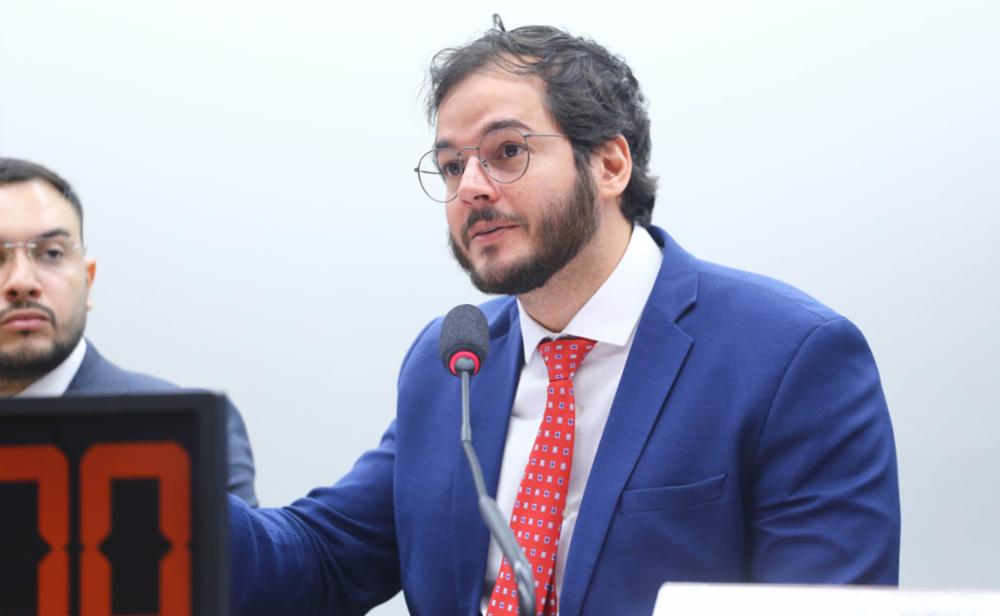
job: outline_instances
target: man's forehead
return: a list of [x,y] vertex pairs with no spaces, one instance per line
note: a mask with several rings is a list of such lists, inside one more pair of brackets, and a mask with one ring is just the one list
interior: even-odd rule
[[54,228],[65,228],[79,235],[80,225],[79,217],[73,205],[56,189],[47,182],[38,178],[26,181],[0,185],[0,238],[11,239],[13,235],[28,235],[32,237],[43,234]]
[[50,207],[58,204],[68,206],[72,212],[73,207],[65,197],[51,184],[44,179],[35,178],[27,180],[0,184],[0,203],[31,204]]
[[437,142],[449,145],[476,139],[492,129],[506,126],[529,131],[553,130],[555,124],[544,101],[545,83],[535,75],[515,74],[496,68],[474,72],[457,83],[443,100],[437,112],[436,137]]

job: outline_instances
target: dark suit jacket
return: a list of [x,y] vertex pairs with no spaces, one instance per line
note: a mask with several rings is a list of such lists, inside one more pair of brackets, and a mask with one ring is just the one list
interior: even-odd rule
[[[142,374],[125,371],[105,359],[88,340],[86,355],[74,378],[66,391],[66,395],[81,395],[90,394],[123,395],[137,393],[169,392],[179,390],[177,386],[162,380]],[[245,426],[239,411],[227,399],[228,409],[227,423],[228,441],[229,491],[253,506],[258,505],[254,487],[254,464]]]
[[[562,615],[649,614],[659,586],[666,581],[896,584],[900,525],[896,463],[892,430],[875,363],[860,332],[847,320],[802,293],[780,282],[702,262],[684,251],[658,228],[649,231],[664,250],[663,264],[640,321],[585,490],[568,555],[560,602]],[[378,448],[365,454],[342,480],[283,509],[255,512],[230,497],[235,615],[361,614],[402,589],[412,614],[477,614],[482,594],[489,536],[479,516],[472,479],[459,445],[460,382],[444,370],[438,355],[439,319],[422,331],[405,359],[399,376],[397,415]],[[472,431],[489,489],[495,493],[509,416],[523,360],[518,314],[513,297],[484,303],[491,337],[488,360],[471,385]]]

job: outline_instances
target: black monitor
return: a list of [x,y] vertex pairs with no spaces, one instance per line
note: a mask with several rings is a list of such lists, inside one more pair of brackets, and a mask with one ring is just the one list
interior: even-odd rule
[[0,616],[93,616],[115,614],[174,616],[219,616],[228,614],[228,521],[226,513],[226,403],[222,395],[183,392],[174,394],[72,397],[0,400]]

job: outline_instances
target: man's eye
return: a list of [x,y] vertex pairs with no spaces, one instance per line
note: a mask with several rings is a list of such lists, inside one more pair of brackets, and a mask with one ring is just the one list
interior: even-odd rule
[[457,160],[446,162],[441,168],[441,174],[447,178],[461,176],[463,170],[461,162]]
[[498,157],[502,159],[507,159],[517,157],[525,151],[525,147],[523,144],[513,143],[505,143],[499,148]]
[[65,253],[60,247],[48,247],[37,251],[35,255],[36,260],[45,263],[49,263],[51,264],[60,262],[65,257]]

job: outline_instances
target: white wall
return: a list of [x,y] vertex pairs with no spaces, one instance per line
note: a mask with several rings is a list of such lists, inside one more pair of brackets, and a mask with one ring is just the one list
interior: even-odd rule
[[[183,383],[229,390],[248,422],[259,469],[258,490],[265,504],[278,505],[342,475],[365,448],[374,446],[393,414],[395,376],[401,356],[423,323],[457,303],[480,299],[447,255],[442,208],[423,197],[410,169],[432,140],[420,110],[424,68],[435,49],[466,41],[488,27],[495,6],[440,1],[345,8],[331,2],[64,1],[4,0],[0,20],[0,153],[41,160],[74,181],[86,204],[86,240],[100,264],[88,334],[104,353],[122,364]],[[508,27],[544,22],[592,36],[627,58],[645,87],[653,120],[655,170],[662,180],[655,220],[698,256],[785,279],[827,302],[862,326],[880,365],[897,435],[903,507],[902,584],[911,587],[1000,587],[999,398],[989,380],[998,367],[1000,295],[996,276],[1000,153],[1000,4],[984,0],[801,0],[629,3],[507,1],[502,12]],[[377,613],[404,613],[399,600]]]

